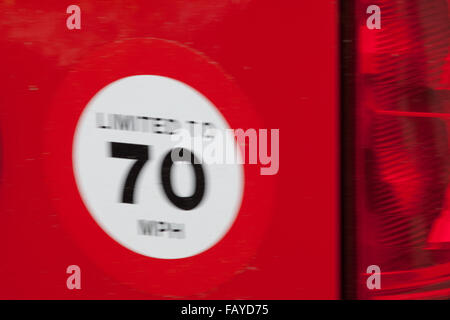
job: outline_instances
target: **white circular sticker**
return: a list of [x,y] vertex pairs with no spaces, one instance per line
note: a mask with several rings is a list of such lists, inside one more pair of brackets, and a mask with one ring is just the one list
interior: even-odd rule
[[[241,155],[228,124],[216,107],[199,92],[182,82],[166,77],[151,75],[140,75],[123,78],[110,84],[98,92],[86,106],[78,122],[73,143],[73,159],[75,179],[83,201],[94,219],[109,236],[128,249],[149,257],[165,259],[175,259],[189,257],[200,253],[214,246],[227,232],[236,218],[242,199],[244,181]],[[233,161],[226,161],[231,147],[235,152]],[[228,155],[217,156],[226,149]]]

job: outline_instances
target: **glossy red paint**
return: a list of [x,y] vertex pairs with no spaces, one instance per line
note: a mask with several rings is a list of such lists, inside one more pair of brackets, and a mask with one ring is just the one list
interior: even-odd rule
[[[82,14],[81,30],[67,30],[66,25],[66,3],[45,1],[22,4],[7,0],[0,4],[0,67],[2,71],[0,107],[1,170],[0,177],[0,255],[0,298],[63,299],[112,299],[116,298],[153,299],[187,298],[220,299],[334,299],[339,297],[338,140],[337,77],[337,10],[335,1],[289,1],[275,4],[271,1],[179,1],[142,1],[78,1]],[[199,52],[220,67],[249,103],[241,104],[244,113],[256,112],[265,128],[280,128],[280,172],[275,176],[257,176],[259,186],[247,191],[257,200],[264,197],[274,205],[261,208],[263,203],[254,205],[252,216],[267,211],[269,216],[266,228],[258,245],[253,245],[243,262],[238,251],[232,264],[241,266],[231,277],[225,265],[208,271],[208,282],[214,283],[214,277],[221,278],[212,287],[200,286],[195,290],[182,290],[169,294],[156,290],[152,292],[116,276],[122,261],[94,261],[100,245],[108,246],[125,257],[129,254],[95,230],[96,226],[87,222],[85,231],[77,236],[70,232],[64,222],[68,203],[61,206],[57,203],[72,196],[62,184],[59,197],[47,166],[59,166],[55,172],[70,172],[71,163],[62,159],[73,140],[65,130],[71,126],[74,114],[69,114],[63,119],[55,116],[72,111],[53,112],[52,108],[67,88],[67,79],[78,79],[71,74],[99,48],[130,38],[155,38],[173,41]],[[66,289],[66,267],[72,264],[80,265],[82,272],[82,290]],[[173,289],[177,280],[183,289],[184,281],[162,274]],[[62,154],[55,154],[55,145],[49,148],[48,140],[60,142]],[[96,241],[90,253],[88,241]],[[68,122],[66,128],[53,122]],[[76,194],[71,200],[80,205]],[[252,118],[248,125],[260,121]]]

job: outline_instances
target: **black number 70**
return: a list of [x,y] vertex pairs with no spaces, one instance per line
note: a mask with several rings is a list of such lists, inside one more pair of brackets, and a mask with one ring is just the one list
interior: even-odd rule
[[[184,210],[192,210],[202,201],[205,190],[205,178],[202,166],[192,153],[188,149],[176,148],[168,152],[163,161],[161,171],[161,180],[164,191],[169,200],[177,207]],[[124,143],[114,142],[110,142],[111,149],[111,157],[136,160],[130,169],[124,183],[121,200],[122,203],[135,203],[134,198],[134,192],[137,179],[146,162],[150,159],[150,148],[146,145]],[[173,161],[171,156],[172,152],[177,152],[184,160],[183,153],[186,152],[194,169],[195,177],[195,190],[192,196],[184,197],[180,197],[174,193],[171,182],[171,169],[173,165]]]

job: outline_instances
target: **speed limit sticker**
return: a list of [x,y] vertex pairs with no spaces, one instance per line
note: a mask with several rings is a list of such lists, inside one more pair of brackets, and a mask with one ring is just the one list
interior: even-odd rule
[[[176,137],[183,128],[194,139],[213,140],[209,128],[224,132],[229,126],[213,104],[193,88],[179,81],[166,77],[151,75],[140,75],[119,79],[99,91],[86,106],[77,125],[73,148],[74,171],[78,187],[89,211],[100,226],[115,240],[131,250],[150,257],[168,259],[185,258],[199,253],[209,248],[222,238],[233,222],[241,204],[243,185],[243,174],[240,162],[232,164],[202,163],[203,150],[179,149],[188,155],[187,161],[172,161],[172,155],[178,144]],[[234,143],[233,137],[228,138]]]
[[[260,176],[260,164],[248,164],[245,160],[244,144],[239,144],[229,129],[264,128],[257,112],[233,79],[216,63],[195,50],[175,42],[156,39],[131,39],[112,43],[87,53],[86,57],[77,63],[57,89],[52,106],[45,117],[44,160],[49,199],[68,235],[97,266],[107,274],[137,289],[157,295],[186,296],[210,290],[245,269],[256,254],[270,222],[274,181],[272,176]],[[233,162],[208,161],[208,149],[219,137],[229,149],[236,150]]]

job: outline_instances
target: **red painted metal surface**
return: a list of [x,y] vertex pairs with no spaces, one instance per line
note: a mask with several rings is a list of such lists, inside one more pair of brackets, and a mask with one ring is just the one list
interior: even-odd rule
[[[275,4],[271,1],[205,1],[152,0],[146,1],[78,1],[82,14],[81,30],[67,30],[66,25],[66,3],[49,1],[30,2],[4,1],[0,2],[0,68],[1,72],[0,125],[1,170],[0,175],[0,279],[0,298],[63,299],[99,299],[122,298],[146,299],[177,298],[232,299],[331,299],[339,297],[338,146],[337,73],[337,10],[335,1],[289,1]],[[79,70],[79,63],[97,49],[117,41],[131,38],[155,38],[173,41],[198,51],[220,66],[246,97],[266,127],[280,129],[280,172],[275,176],[259,177],[263,185],[276,190],[269,195],[273,206],[269,208],[270,218],[259,247],[250,253],[251,259],[229,279],[210,289],[170,296],[142,290],[111,274],[107,262],[95,263],[88,248],[79,245],[79,241],[62,223],[64,216],[74,212],[63,212],[56,202],[69,195],[49,192],[51,178],[44,169],[51,164],[65,166],[69,164],[54,162],[59,157],[45,146],[50,135],[57,136],[50,123],[51,106],[71,72]],[[66,289],[66,267],[73,264],[80,265],[82,272],[82,290]],[[61,151],[73,142],[61,134]],[[263,196],[255,189],[247,191],[255,198]],[[120,260],[109,267],[120,269]],[[137,272],[153,272],[140,266]],[[223,270],[218,268],[216,277],[221,277]],[[80,230],[78,237],[90,235]],[[163,275],[174,286],[169,276]],[[185,285],[178,279],[181,288]],[[63,123],[66,119],[55,119]]]

